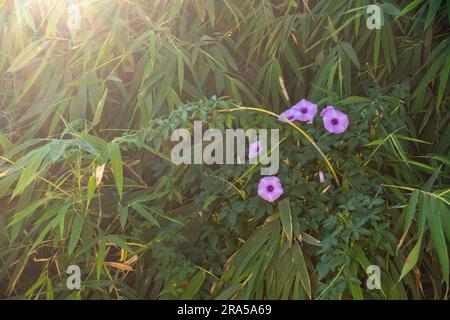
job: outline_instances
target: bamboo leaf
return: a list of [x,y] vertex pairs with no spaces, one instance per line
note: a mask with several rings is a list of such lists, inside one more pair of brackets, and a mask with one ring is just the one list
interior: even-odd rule
[[146,219],[150,224],[150,225],[154,225],[158,227],[159,228],[160,226],[158,222],[153,216],[146,208],[146,207],[138,203],[134,202],[131,205],[132,208],[138,213]]
[[128,206],[122,206],[120,202],[118,205],[119,214],[119,218],[122,229],[124,229],[125,226],[128,218]]
[[403,242],[405,238],[413,220],[415,213],[418,200],[419,199],[420,191],[416,190],[412,194],[408,204],[404,227],[403,234],[397,248],[399,248]]
[[97,280],[100,280],[101,273],[103,266],[105,255],[105,250],[106,246],[104,241],[103,239],[99,241],[99,243],[97,255],[97,259],[96,272]]
[[190,281],[188,286],[183,292],[180,297],[180,300],[190,300],[194,298],[195,294],[199,291],[205,280],[206,275],[204,271],[201,270],[200,269]]
[[311,285],[308,271],[307,269],[305,260],[301,249],[298,243],[295,243],[292,248],[292,251],[294,262],[297,268],[298,274],[299,272],[301,283],[309,297],[311,300],[312,296]]
[[72,228],[70,237],[68,245],[68,252],[69,256],[71,255],[75,248],[75,247],[80,239],[81,232],[84,224],[85,215],[77,215],[74,219],[72,226]]
[[280,213],[281,223],[282,221],[283,230],[290,242],[291,240],[292,242],[293,234],[293,228],[291,211],[289,198],[282,199],[284,200],[279,201],[278,205]]
[[93,120],[93,124],[94,126],[98,124],[100,121],[103,111],[104,106],[106,101],[108,90],[109,89],[105,88],[104,92],[95,110],[95,112]]
[[36,177],[38,169],[39,169],[44,158],[47,154],[48,148],[41,149],[33,155],[27,164],[21,175],[12,195],[12,199],[13,198],[22,192]]
[[48,46],[48,42],[40,40],[38,40],[30,43],[14,60],[11,64],[12,65],[8,68],[7,72],[14,72],[18,71],[27,65]]
[[121,153],[119,144],[115,143],[116,142],[111,142],[108,146],[109,156],[111,160],[112,169],[114,178],[115,180],[116,188],[118,192],[120,199],[122,199],[123,187],[123,169]]
[[403,278],[417,263],[420,252],[421,246],[421,240],[419,240],[413,248],[406,259],[406,260],[403,266],[400,277],[398,281],[399,283]]
[[449,272],[450,274],[449,265],[448,251],[447,247],[441,217],[441,213],[436,203],[437,200],[431,197],[427,197],[427,202],[428,218],[430,229],[431,237],[433,241],[435,250],[436,250],[442,270],[442,273],[448,288],[449,284]]

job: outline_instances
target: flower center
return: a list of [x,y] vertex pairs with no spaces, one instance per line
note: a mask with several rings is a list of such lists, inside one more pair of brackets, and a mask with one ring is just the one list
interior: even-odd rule
[[294,115],[290,115],[286,118],[289,120],[293,120],[294,119]]
[[331,120],[331,124],[334,125],[338,124],[338,120],[335,118]]
[[275,188],[271,185],[267,187],[267,190],[270,192],[272,192],[274,189]]
[[256,147],[256,152],[259,152],[260,150],[259,146]]
[[300,111],[302,111],[300,112],[304,114],[308,112],[308,109],[304,107],[303,109],[302,107]]

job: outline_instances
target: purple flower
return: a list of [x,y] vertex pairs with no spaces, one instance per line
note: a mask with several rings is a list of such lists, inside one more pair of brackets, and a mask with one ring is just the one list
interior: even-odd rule
[[258,141],[253,142],[249,147],[249,159],[253,159],[254,158],[263,152],[263,147],[261,141],[258,140]]
[[319,177],[320,183],[324,183],[325,181],[325,179],[324,174],[322,170],[319,170]]
[[342,133],[348,128],[349,122],[348,118],[346,114],[332,107],[328,107],[323,111],[327,110],[325,112],[322,111],[323,115],[323,121],[325,129],[331,133],[337,134],[341,134]]
[[313,120],[317,112],[317,105],[305,99],[303,99],[300,101],[291,108],[299,111],[301,115],[298,119],[300,121],[305,122],[312,123]]
[[288,122],[284,119],[287,119],[292,122],[299,119],[301,115],[301,113],[295,109],[291,108],[285,111],[280,115],[278,120],[282,121],[283,122]]
[[332,106],[328,106],[322,110],[320,114],[321,117],[323,117],[327,112],[331,110],[335,110],[336,109]]
[[283,188],[281,182],[278,177],[273,176],[269,176],[271,177],[265,177],[261,179],[260,180],[258,188],[258,195],[265,200],[269,202],[273,202],[279,198],[283,193]]

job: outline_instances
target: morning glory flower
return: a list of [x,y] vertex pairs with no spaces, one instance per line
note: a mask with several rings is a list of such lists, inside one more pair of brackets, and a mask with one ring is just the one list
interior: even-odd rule
[[319,179],[320,183],[324,183],[325,182],[325,178],[324,174],[322,170],[319,170]]
[[261,141],[258,140],[250,144],[249,149],[249,160],[253,159],[254,158],[263,152],[263,147]]
[[325,129],[331,133],[340,134],[344,132],[348,127],[349,123],[348,116],[344,113],[332,107],[328,107],[320,113],[323,114],[323,121]]
[[283,122],[288,122],[284,119],[287,119],[292,122],[299,119],[301,117],[301,113],[295,109],[291,108],[282,113],[279,117],[279,120]]
[[258,195],[265,200],[269,202],[273,202],[279,198],[283,193],[283,188],[281,182],[278,177],[272,176],[268,176],[270,177],[265,177],[261,179],[260,180],[258,188]]
[[297,120],[304,122],[312,123],[313,120],[317,112],[317,105],[305,99],[302,99],[302,100],[293,106],[292,108],[300,112],[300,116]]
[[322,117],[326,114],[325,113],[331,110],[335,110],[336,109],[332,106],[328,106],[322,110],[320,114],[321,118]]

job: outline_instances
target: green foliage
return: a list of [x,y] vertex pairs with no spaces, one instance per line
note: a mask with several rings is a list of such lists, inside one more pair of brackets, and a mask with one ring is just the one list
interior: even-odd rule
[[[344,1],[239,0],[107,1],[81,2],[82,30],[67,29],[67,1],[0,1],[0,205],[0,298],[54,299],[232,299],[448,299],[450,227],[450,153],[449,100],[450,44],[449,39],[450,1],[387,1],[382,4],[383,18],[382,30],[370,30],[365,27],[367,0]],[[258,166],[173,165],[170,160],[171,134],[176,128],[192,128],[194,120],[201,120],[210,128],[281,128],[280,172],[285,194],[276,204],[268,204],[257,196]],[[351,128],[341,135],[327,134],[317,116],[313,124],[300,124],[305,134],[251,109],[217,112],[247,105],[278,113],[305,97],[323,106],[333,105],[349,114]],[[70,292],[65,286],[66,267],[75,264],[82,268],[82,290]],[[382,269],[382,290],[366,290],[366,267],[375,264]],[[327,156],[337,174],[337,183],[319,150]],[[318,171],[325,172],[325,183],[319,182]]]

